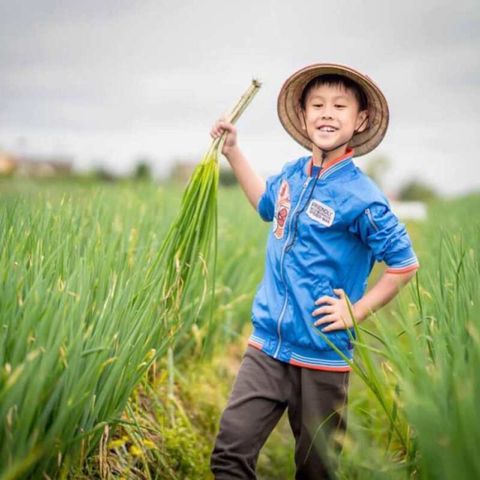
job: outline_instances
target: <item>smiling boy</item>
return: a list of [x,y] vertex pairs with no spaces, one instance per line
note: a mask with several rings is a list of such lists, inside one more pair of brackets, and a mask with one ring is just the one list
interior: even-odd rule
[[[255,172],[239,148],[235,126],[224,121],[217,121],[211,132],[212,138],[228,132],[223,151],[248,199],[264,221],[273,222],[267,245],[264,276],[257,290],[252,307],[253,332],[222,418],[211,460],[211,467],[216,479],[255,479],[256,462],[260,450],[286,408],[295,440],[296,479],[330,479],[336,470],[325,454],[325,444],[345,431],[350,364],[353,360],[353,346],[350,339],[354,333],[347,303],[350,299],[356,321],[361,322],[392,299],[414,274],[419,265],[406,229],[391,211],[388,201],[373,181],[354,164],[352,158],[372,151],[383,140],[388,124],[388,106],[383,94],[370,78],[349,67],[335,64],[315,64],[295,72],[283,85],[278,98],[278,112],[281,123],[292,137],[313,154],[287,163],[279,174],[268,177],[266,182]],[[383,261],[387,266],[379,281],[365,294],[367,281],[375,261]],[[341,355],[330,346],[325,337],[335,344]]]

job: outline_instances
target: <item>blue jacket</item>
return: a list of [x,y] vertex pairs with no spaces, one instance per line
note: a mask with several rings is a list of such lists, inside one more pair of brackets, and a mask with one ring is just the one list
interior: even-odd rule
[[[401,273],[418,268],[419,264],[405,227],[392,212],[387,199],[374,182],[352,163],[353,149],[349,148],[343,156],[327,163],[322,170],[312,165],[312,156],[302,157],[285,165],[280,174],[267,177],[265,191],[259,200],[257,210],[262,219],[272,223],[267,242],[264,276],[256,291],[252,308],[253,331],[248,343],[278,360],[305,367],[325,370],[346,371],[351,370],[347,362],[330,347],[319,332],[325,325],[312,325],[320,316],[312,316],[316,300],[323,295],[334,296],[333,288],[342,288],[353,304],[363,296],[367,286],[367,281],[375,261],[385,261],[388,272]],[[353,349],[347,329],[323,332],[349,359],[353,359]],[[313,169],[321,172],[319,178]]]

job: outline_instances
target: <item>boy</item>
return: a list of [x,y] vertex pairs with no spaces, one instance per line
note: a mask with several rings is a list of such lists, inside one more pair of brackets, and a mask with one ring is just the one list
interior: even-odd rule
[[[254,298],[252,312],[253,330],[226,408],[220,421],[220,428],[211,457],[211,467],[216,479],[255,479],[255,466],[261,448],[286,408],[295,441],[296,479],[316,480],[331,477],[335,469],[325,453],[326,442],[336,438],[345,431],[347,394],[350,366],[346,359],[353,360],[353,347],[349,336],[354,334],[347,304],[349,298],[357,322],[362,322],[370,314],[389,302],[414,275],[419,264],[404,226],[391,211],[387,200],[375,183],[353,164],[352,157],[370,152],[382,141],[388,125],[388,106],[383,94],[370,78],[348,67],[335,64],[314,64],[295,72],[283,85],[278,98],[278,113],[281,122],[289,134],[303,146],[312,151],[312,155],[287,163],[279,174],[270,176],[265,183],[254,171],[238,147],[235,126],[223,121],[216,122],[211,132],[212,138],[228,132],[223,151],[248,199],[264,221],[273,221],[267,244],[265,273]],[[385,261],[387,269],[374,287],[364,295],[368,278],[375,261]],[[325,335],[341,351],[342,356],[325,341]]]

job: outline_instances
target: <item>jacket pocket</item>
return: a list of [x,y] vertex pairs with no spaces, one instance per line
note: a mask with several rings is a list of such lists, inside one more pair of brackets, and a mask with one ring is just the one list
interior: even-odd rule
[[[277,314],[273,310],[273,306],[271,301],[269,301],[268,287],[266,284],[266,279],[263,278],[256,290],[252,304],[252,320],[253,326],[264,331],[275,331]],[[272,297],[273,293],[270,293],[270,297]]]

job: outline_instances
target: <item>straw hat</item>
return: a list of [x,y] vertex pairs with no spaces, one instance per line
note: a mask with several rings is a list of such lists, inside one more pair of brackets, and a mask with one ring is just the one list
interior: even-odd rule
[[355,133],[349,145],[354,148],[354,156],[361,156],[373,150],[382,140],[387,130],[389,118],[388,104],[381,91],[370,78],[349,67],[337,64],[321,63],[305,67],[291,75],[284,83],[278,97],[277,107],[279,118],[283,126],[294,139],[308,150],[312,150],[312,142],[303,129],[299,115],[300,105],[300,99],[304,88],[310,80],[317,76],[327,74],[337,74],[345,76],[356,82],[363,90],[367,98],[368,107],[368,123],[366,128],[363,132]]

